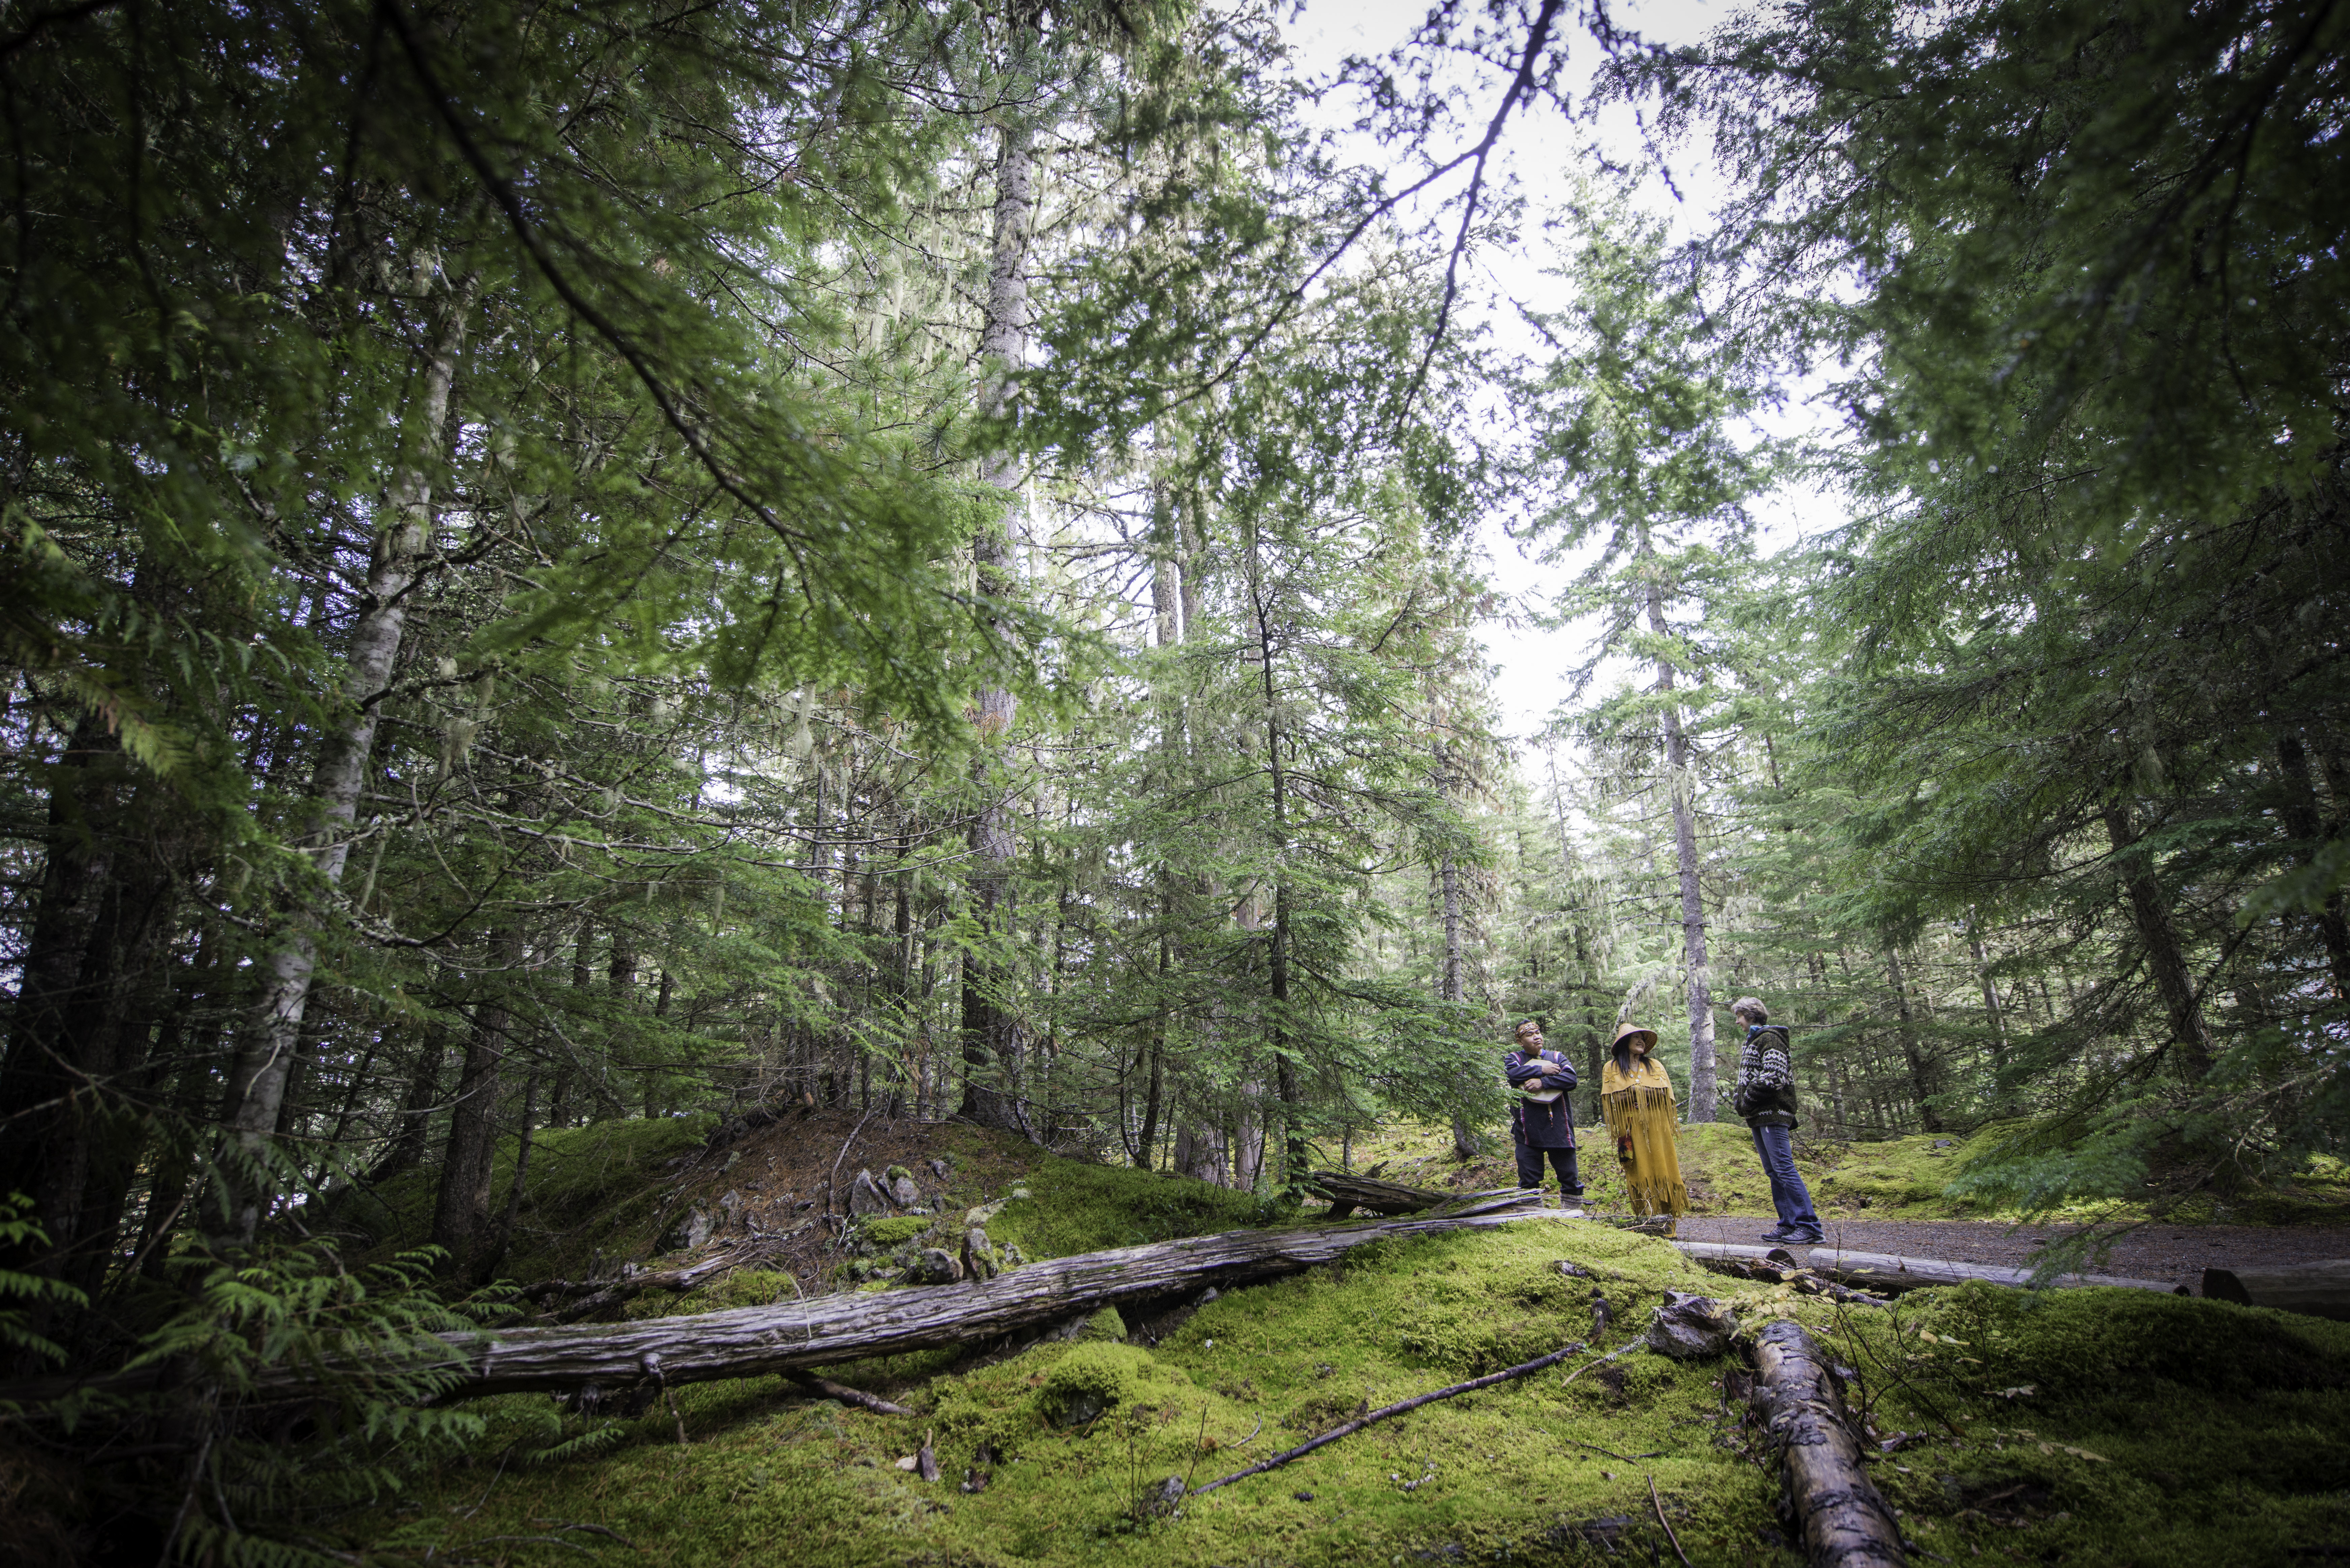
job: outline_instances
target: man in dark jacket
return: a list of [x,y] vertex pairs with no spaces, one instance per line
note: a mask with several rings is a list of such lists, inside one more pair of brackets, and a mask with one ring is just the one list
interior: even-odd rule
[[1748,1123],[1770,1184],[1779,1224],[1762,1239],[1773,1243],[1812,1244],[1824,1241],[1823,1228],[1793,1158],[1792,1133],[1799,1114],[1787,1028],[1769,1024],[1766,1005],[1758,998],[1745,997],[1733,1003],[1733,1015],[1748,1026],[1740,1058],[1734,1103],[1736,1110]]
[[1515,1097],[1511,1118],[1520,1188],[1539,1189],[1546,1159],[1558,1174],[1564,1204],[1571,1208],[1583,1197],[1569,1096],[1576,1083],[1575,1068],[1560,1054],[1544,1050],[1538,1023],[1527,1019],[1515,1031],[1516,1047],[1505,1056],[1505,1073]]

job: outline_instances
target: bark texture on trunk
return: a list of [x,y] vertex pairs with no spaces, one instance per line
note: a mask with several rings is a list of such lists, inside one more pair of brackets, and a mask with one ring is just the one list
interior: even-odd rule
[[1798,1324],[1783,1319],[1766,1324],[1756,1340],[1758,1378],[1753,1397],[1780,1459],[1788,1511],[1800,1523],[1805,1559],[1812,1568],[1897,1568],[1907,1562],[1897,1521],[1864,1469],[1863,1453],[1826,1359]]
[[[1018,919],[1012,874],[1017,849],[1013,812],[1001,773],[1001,753],[1016,719],[1016,697],[1007,687],[991,684],[977,692],[974,717],[982,745],[972,769],[979,804],[969,834],[975,865],[970,893],[982,940],[963,960],[962,1006],[964,1093],[960,1114],[985,1125],[1035,1137],[1023,1104],[1018,1077],[1024,1044],[1007,959]],[[1025,363],[1029,328],[1028,269],[1035,202],[1033,131],[1015,115],[1004,123],[996,175],[989,290],[981,348],[988,376],[981,392],[984,411],[1000,419],[1011,411],[1012,378]],[[1003,496],[998,525],[983,530],[972,542],[978,592],[983,599],[1008,605],[1016,594],[1020,468],[1009,452],[992,463],[985,477]],[[1009,633],[1001,618],[993,628],[1000,638]]]
[[[409,596],[429,560],[432,545],[434,477],[446,441],[452,387],[480,281],[471,276],[455,283],[432,331],[413,400],[403,418],[400,455],[382,499],[382,517],[349,642],[343,690],[344,714],[326,727],[313,776],[306,846],[327,886],[339,885],[374,738],[402,642]],[[226,1173],[223,1240],[249,1242],[269,1201],[269,1184],[262,1172],[299,1039],[317,961],[315,915],[296,915],[276,948],[263,960],[264,987],[236,1067],[238,1104],[227,1129],[239,1158]]]

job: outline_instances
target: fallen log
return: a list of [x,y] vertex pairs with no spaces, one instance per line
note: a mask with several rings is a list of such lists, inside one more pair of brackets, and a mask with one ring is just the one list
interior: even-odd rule
[[[1929,1286],[1956,1285],[1974,1280],[2018,1288],[2033,1288],[2033,1271],[1934,1259],[1842,1251],[1827,1246],[1780,1248],[1678,1241],[1674,1246],[1700,1265],[1769,1263],[1776,1257],[1787,1259],[1787,1266],[1807,1269],[1822,1277],[1874,1291],[1894,1293]],[[2186,1287],[2156,1281],[2093,1273],[2070,1273],[2042,1282],[2062,1288],[2095,1287],[2128,1288],[2178,1294],[2187,1294]]]
[[[1326,1264],[1368,1242],[1506,1225],[1531,1211],[1536,1195],[1513,1190],[1430,1215],[1349,1224],[1230,1232],[1033,1262],[985,1282],[839,1294],[783,1303],[619,1324],[533,1327],[437,1336],[449,1351],[438,1366],[454,1376],[444,1399],[525,1391],[570,1391],[593,1384],[608,1393],[657,1379],[663,1386],[794,1371],[905,1351],[988,1340],[1124,1301],[1247,1282]],[[296,1393],[317,1379],[311,1369],[284,1366],[263,1375],[257,1392],[265,1397]],[[0,1398],[54,1397],[74,1385],[68,1379],[46,1379],[64,1386],[42,1392],[28,1385],[0,1388]]]
[[1507,1189],[1461,1194],[1420,1188],[1355,1173],[1325,1170],[1309,1174],[1308,1188],[1331,1199],[1330,1219],[1343,1219],[1357,1209],[1384,1215],[1420,1212],[1457,1201],[1498,1197],[1518,1189]]
[[1758,1374],[1753,1398],[1780,1461],[1789,1511],[1799,1522],[1809,1568],[1898,1568],[1907,1563],[1897,1521],[1863,1468],[1861,1449],[1824,1357],[1799,1324],[1782,1318],[1764,1326],[1755,1343]]
[[1782,1248],[1762,1249],[1692,1243],[1691,1248],[1708,1248],[1704,1252],[1690,1251],[1691,1260],[1709,1271],[1752,1282],[1794,1285],[1799,1290],[1841,1303],[1875,1305],[1886,1305],[1887,1297],[1848,1287],[1819,1274]]
[[2350,1260],[2330,1260],[2295,1265],[2257,1265],[2234,1269],[2207,1268],[2201,1275],[2200,1293],[2204,1297],[2350,1322]]

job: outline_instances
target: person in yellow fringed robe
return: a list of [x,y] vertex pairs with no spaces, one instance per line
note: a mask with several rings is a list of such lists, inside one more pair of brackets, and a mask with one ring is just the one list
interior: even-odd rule
[[1602,1072],[1600,1105],[1603,1117],[1614,1142],[1637,1215],[1666,1214],[1676,1220],[1688,1207],[1687,1189],[1679,1167],[1676,1143],[1677,1117],[1673,1088],[1666,1070],[1651,1054],[1659,1038],[1654,1031],[1626,1022],[1619,1028]]

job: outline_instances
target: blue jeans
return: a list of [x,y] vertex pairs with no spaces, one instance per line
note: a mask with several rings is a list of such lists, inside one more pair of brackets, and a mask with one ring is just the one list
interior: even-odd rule
[[1782,1229],[1800,1232],[1806,1240],[1820,1241],[1825,1234],[1814,1209],[1809,1192],[1794,1162],[1791,1128],[1777,1125],[1750,1124],[1755,1145],[1771,1186],[1773,1203]]

